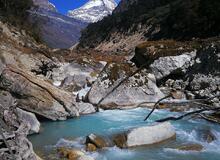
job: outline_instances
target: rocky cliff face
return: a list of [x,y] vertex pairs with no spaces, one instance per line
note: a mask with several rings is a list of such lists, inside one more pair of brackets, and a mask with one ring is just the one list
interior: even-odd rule
[[[220,26],[218,19],[220,2],[215,0],[211,3],[207,0],[165,0],[167,1],[159,0],[139,0],[135,1],[122,1],[116,9],[112,16],[108,17],[97,23],[89,25],[82,35],[80,43],[80,47],[86,47],[95,48],[104,51],[129,51],[139,43],[145,40],[172,39],[184,40],[193,38],[194,37],[198,37],[203,38],[218,35]],[[95,31],[99,30],[99,32]]]
[[79,20],[87,23],[91,23],[96,22],[102,19],[106,16],[110,15],[117,5],[115,1],[113,0],[91,0],[81,7],[74,10],[68,12],[68,16]]
[[56,11],[56,7],[51,3],[47,0],[33,0],[34,5],[35,5],[41,8],[53,11]]
[[137,3],[138,0],[121,0],[121,1],[118,6],[117,6],[113,12],[114,13],[121,13],[128,10],[131,5],[132,7],[132,5]]
[[[49,54],[53,51],[42,45],[37,44],[31,37],[27,36],[25,31],[20,32],[14,27],[6,24],[0,23],[0,27],[2,32],[0,39],[1,43],[0,48],[1,48],[0,57],[1,58],[0,65],[1,69],[0,70],[0,89],[8,92],[12,94],[17,101],[19,107],[28,111],[52,120],[63,120],[69,117],[79,116],[81,114],[85,114],[90,112],[94,112],[94,107],[91,105],[86,105],[76,103],[76,95],[73,95],[70,91],[66,91],[53,85],[51,73],[55,67],[56,69],[60,64],[58,60]],[[45,63],[51,64],[51,66],[46,65]],[[46,77],[38,76],[40,75],[44,75]]]

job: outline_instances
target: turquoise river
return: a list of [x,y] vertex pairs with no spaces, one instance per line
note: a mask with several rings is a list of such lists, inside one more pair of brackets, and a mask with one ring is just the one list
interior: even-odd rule
[[[154,112],[151,118],[148,122],[144,122],[143,120],[149,111],[148,109],[138,108],[137,109],[127,110],[114,110],[104,111],[94,114],[79,117],[81,118],[70,119],[66,121],[52,122],[47,121],[45,122],[41,122],[41,133],[36,135],[29,136],[29,138],[33,144],[35,151],[45,158],[47,160],[56,160],[60,159],[56,153],[56,148],[60,146],[66,146],[76,148],[83,148],[82,144],[86,136],[92,133],[100,135],[110,135],[136,127],[148,125],[152,124],[153,121],[171,115],[176,115],[180,113],[172,113],[167,111],[161,110]],[[120,149],[116,147],[106,148],[97,152],[88,154],[92,156],[97,160],[220,160],[220,125],[218,125],[201,120],[195,119],[185,119],[180,121],[171,122],[175,129],[177,134],[177,139],[165,143],[152,146],[140,147],[128,149]],[[205,147],[202,152],[193,152],[179,151],[175,149],[170,149],[185,143],[192,143],[201,144]],[[201,139],[200,132],[204,130],[211,130],[218,139],[210,143],[205,142]]]

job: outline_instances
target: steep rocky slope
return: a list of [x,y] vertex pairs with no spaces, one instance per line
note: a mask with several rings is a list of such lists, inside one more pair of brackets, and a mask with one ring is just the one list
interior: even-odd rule
[[70,18],[57,12],[55,6],[52,4],[47,0],[34,0],[33,2],[36,7],[32,7],[32,9],[28,11],[29,13],[29,21],[33,24],[35,29],[38,30],[38,33],[40,41],[45,43],[47,45],[52,48],[69,48],[71,47],[78,42],[81,35],[81,30],[85,28],[87,25],[87,23],[73,18]]
[[43,8],[39,8],[37,9],[33,9],[29,11],[30,15],[29,18],[31,23],[39,30],[40,36],[41,41],[48,45],[49,47],[54,48],[69,48],[71,47],[78,42],[81,35],[81,30],[85,28],[87,25],[87,23],[81,21],[76,19],[70,18],[59,13]]
[[[194,37],[198,37],[203,38],[218,35],[220,26],[218,19],[220,2],[215,0],[211,3],[207,0],[159,0],[139,0],[135,1],[131,0],[126,2],[122,1],[113,13],[113,15],[105,18],[101,21],[90,25],[84,31],[81,38],[80,45],[82,47],[96,48],[105,51],[118,51],[116,50],[127,51],[131,50],[139,43],[148,40],[168,39],[170,38],[180,40],[190,39]],[[99,30],[99,32],[95,31]]]

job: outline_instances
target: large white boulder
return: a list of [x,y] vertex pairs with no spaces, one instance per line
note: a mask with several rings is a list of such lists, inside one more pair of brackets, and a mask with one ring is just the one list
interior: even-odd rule
[[187,68],[189,68],[193,63],[196,55],[196,51],[193,51],[193,52],[182,54],[183,55],[174,56],[160,57],[159,59],[155,60],[153,64],[150,65],[150,67],[153,73],[156,77],[157,80],[160,80],[171,74],[180,73],[185,73]]
[[136,68],[126,64],[117,64],[114,63],[107,65],[99,75],[88,94],[88,99],[90,103],[94,104],[98,104],[100,100],[104,99],[100,104],[103,109],[110,109],[121,108],[130,107],[128,108],[136,107],[137,104],[144,102],[153,102],[157,101],[163,97],[164,95],[157,86],[155,82],[156,81],[153,75],[147,74],[147,70],[143,70],[135,75],[131,77],[125,82],[120,85],[115,91],[108,95],[112,90],[116,86],[127,76],[134,72],[135,72]]
[[132,147],[146,145],[150,145],[158,143],[175,137],[176,133],[175,134],[175,130],[173,127],[169,122],[164,122],[166,123],[162,123],[152,126],[143,127],[132,129],[127,135],[127,147]]

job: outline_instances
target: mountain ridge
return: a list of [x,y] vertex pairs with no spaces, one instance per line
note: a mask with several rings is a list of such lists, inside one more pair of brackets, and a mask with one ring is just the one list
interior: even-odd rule
[[218,20],[218,14],[220,14],[220,1],[215,0],[211,3],[207,0],[158,0],[130,0],[126,1],[121,1],[111,16],[106,17],[101,21],[90,25],[83,31],[79,45],[79,47],[86,48],[95,48],[96,50],[114,52],[131,52],[135,46],[147,40],[173,39],[178,40],[189,40],[193,38],[205,38],[219,35],[220,31],[220,24]]
[[98,21],[105,17],[105,16],[110,15],[117,5],[115,1],[113,0],[91,0],[79,8],[72,10],[68,11],[68,16],[73,18],[76,19],[89,23],[93,23]]

